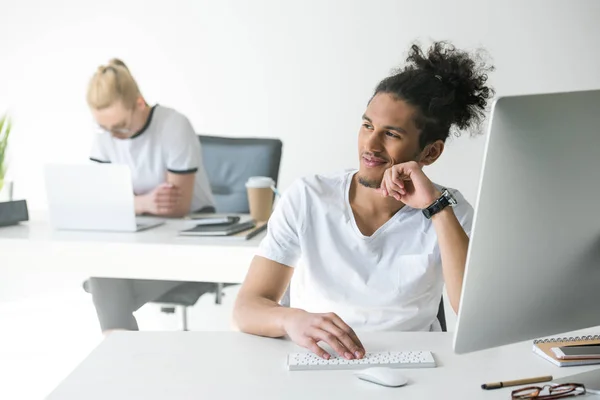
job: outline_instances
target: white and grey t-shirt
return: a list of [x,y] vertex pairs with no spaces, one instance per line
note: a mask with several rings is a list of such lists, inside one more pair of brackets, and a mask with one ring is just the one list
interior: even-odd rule
[[[425,218],[421,210],[405,206],[371,236],[364,236],[357,227],[349,201],[350,185],[356,170],[328,176],[318,175],[300,179],[285,191],[268,223],[268,231],[258,250],[258,255],[288,266],[295,268],[291,284],[291,306],[317,313],[335,312],[355,330],[386,330],[419,331],[441,330],[436,317],[444,283],[438,239],[431,221]],[[459,192],[452,190],[458,202],[453,211],[468,235],[470,233],[474,210]]]
[[99,133],[95,138],[90,157],[95,162],[124,164],[129,166],[131,170],[133,187],[135,195],[142,195],[149,192],[162,183],[166,182],[166,176],[167,172],[178,174],[195,174],[195,182],[190,211],[196,211],[209,206],[214,206],[214,200],[206,173],[203,166],[200,142],[190,122],[185,116],[174,110],[163,106],[155,105],[151,110],[147,123],[140,131],[130,138],[126,139],[115,138],[108,132]]

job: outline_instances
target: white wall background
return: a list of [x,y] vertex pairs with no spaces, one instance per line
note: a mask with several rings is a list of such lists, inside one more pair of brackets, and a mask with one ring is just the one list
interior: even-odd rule
[[[285,142],[280,180],[283,189],[299,176],[357,166],[356,136],[364,108],[377,82],[403,61],[412,40],[447,39],[464,48],[487,48],[498,70],[490,78],[500,95],[600,88],[600,56],[596,49],[600,32],[600,0],[481,1],[317,0],[292,1],[264,0],[182,0],[160,1],[3,0],[0,28],[0,112],[10,107],[15,118],[10,172],[17,196],[27,198],[33,208],[44,208],[43,163],[56,161],[77,162],[86,160],[93,132],[84,96],[87,82],[97,66],[116,56],[128,63],[148,100],[173,107],[188,115],[197,131],[219,135],[279,137]],[[475,200],[484,140],[465,137],[452,141],[439,162],[428,171],[437,182],[461,189],[470,201]]]

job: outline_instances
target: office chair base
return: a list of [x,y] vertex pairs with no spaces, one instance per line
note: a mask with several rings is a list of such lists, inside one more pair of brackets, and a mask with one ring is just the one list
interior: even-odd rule
[[180,327],[182,331],[188,331],[188,306],[178,305],[176,306],[162,306],[161,308],[161,312],[168,314],[174,314],[176,311],[177,308],[181,314],[181,327]]
[[222,304],[222,299],[224,295],[223,291],[224,287],[224,284],[222,283],[217,283],[216,285],[215,300],[215,304],[220,305]]

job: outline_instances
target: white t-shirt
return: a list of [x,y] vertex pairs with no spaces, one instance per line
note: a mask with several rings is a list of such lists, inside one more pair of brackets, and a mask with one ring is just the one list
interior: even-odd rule
[[[386,330],[421,331],[440,330],[440,325],[436,317],[444,284],[437,236],[431,221],[425,218],[421,210],[405,206],[371,236],[364,236],[357,227],[349,201],[350,185],[356,170],[330,176],[314,176],[298,180],[286,191],[278,203],[268,224],[268,231],[259,248],[258,255],[285,265],[295,268],[291,286],[291,306],[317,313],[334,312],[356,330]],[[458,202],[453,211],[466,232],[470,234],[473,210],[461,194],[451,189]]]
[[189,120],[183,115],[172,109],[157,105],[152,108],[146,125],[137,133],[129,139],[121,139],[115,138],[108,132],[99,133],[95,138],[90,157],[92,161],[107,163],[127,164],[131,169],[134,194],[139,195],[147,193],[166,181],[167,172],[178,174],[195,173],[195,182],[190,211],[196,211],[208,206],[214,206],[214,200],[208,179],[203,165],[200,142]]

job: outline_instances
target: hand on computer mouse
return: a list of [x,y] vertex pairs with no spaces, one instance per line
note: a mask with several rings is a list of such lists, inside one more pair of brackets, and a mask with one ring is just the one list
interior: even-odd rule
[[303,310],[294,309],[286,319],[284,323],[284,329],[292,341],[301,346],[308,349],[320,357],[327,359],[331,358],[331,355],[318,345],[318,342],[323,341],[333,348],[341,357],[348,359],[359,359],[365,356],[365,349],[355,333],[340,317],[333,313],[318,314],[314,313],[310,313]]

